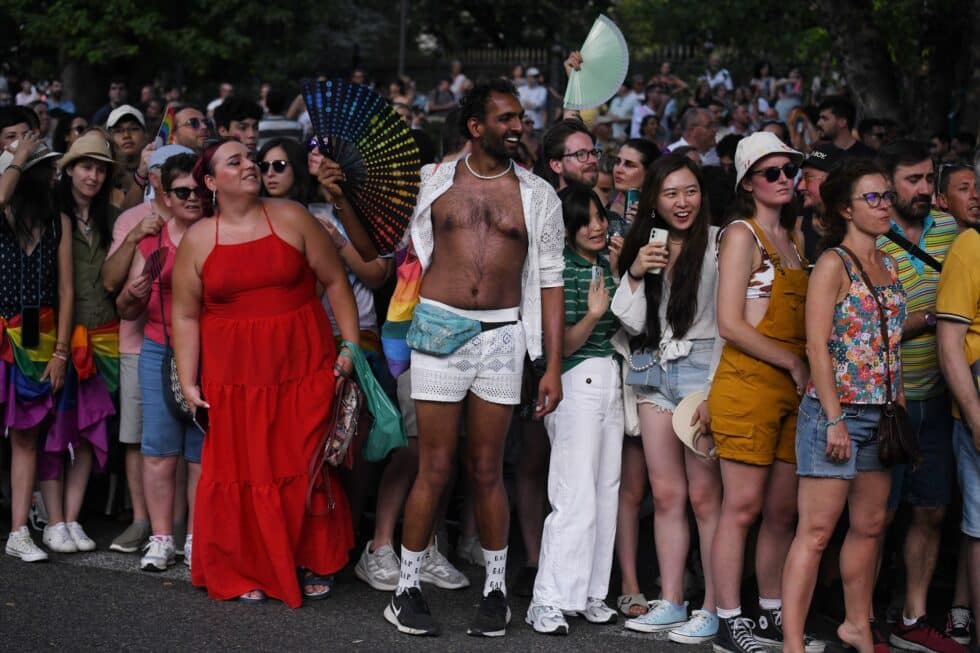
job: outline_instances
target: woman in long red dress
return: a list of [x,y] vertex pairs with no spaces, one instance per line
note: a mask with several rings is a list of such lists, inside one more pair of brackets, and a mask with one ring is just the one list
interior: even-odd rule
[[[346,565],[353,538],[349,506],[336,476],[318,481],[307,509],[308,466],[327,423],[336,375],[352,373],[351,359],[335,352],[330,325],[316,292],[317,281],[322,284],[345,341],[358,342],[357,308],[342,265],[328,235],[299,203],[259,198],[260,176],[244,145],[229,140],[206,149],[195,169],[195,179],[205,188],[204,215],[214,213],[214,220],[201,220],[187,232],[178,251],[174,270],[172,327],[175,353],[183,392],[192,405],[209,408],[210,426],[204,442],[201,475],[196,498],[192,582],[207,589],[211,598],[261,602],[268,596],[298,608],[305,598],[325,598],[330,592],[330,576]],[[201,386],[195,378],[200,364]]]

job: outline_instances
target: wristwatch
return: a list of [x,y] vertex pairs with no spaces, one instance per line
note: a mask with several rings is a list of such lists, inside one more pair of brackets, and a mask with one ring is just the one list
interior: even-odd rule
[[931,329],[935,328],[937,323],[937,319],[935,313],[927,310],[924,314],[924,322],[927,327]]

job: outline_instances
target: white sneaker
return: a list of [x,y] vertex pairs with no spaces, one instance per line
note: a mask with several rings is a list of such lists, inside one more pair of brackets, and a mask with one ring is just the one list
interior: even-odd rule
[[146,547],[146,552],[142,557],[140,563],[140,567],[142,571],[161,572],[165,571],[176,563],[176,555],[173,542],[172,537],[160,536],[151,536]]
[[33,542],[26,525],[15,531],[11,532],[7,540],[5,548],[6,554],[20,559],[25,562],[36,562],[48,560],[48,555]]
[[428,548],[424,556],[420,570],[420,582],[433,584],[442,589],[462,589],[470,586],[470,582],[466,576],[451,564],[438,548],[437,542],[433,542]]
[[478,536],[460,537],[456,549],[456,554],[458,558],[472,565],[483,568],[485,566],[485,562]]
[[52,551],[60,553],[74,553],[78,551],[78,547],[71,536],[65,523],[61,522],[56,524],[47,526],[43,530],[42,543]]
[[589,622],[595,624],[608,624],[616,622],[617,618],[616,611],[608,607],[602,599],[596,598],[588,598],[586,610],[577,612]]
[[71,538],[80,552],[87,552],[96,550],[96,543],[87,535],[82,527],[76,520],[66,525]]
[[400,560],[391,546],[386,544],[371,553],[372,540],[367,543],[361,556],[355,568],[355,576],[377,591],[396,591],[400,574]]
[[186,537],[184,546],[183,562],[190,570],[192,563],[192,554],[193,534],[188,534]]
[[549,606],[537,604],[532,601],[528,609],[525,621],[537,632],[542,634],[557,635],[567,635],[569,628],[564,615],[560,609],[554,606]]

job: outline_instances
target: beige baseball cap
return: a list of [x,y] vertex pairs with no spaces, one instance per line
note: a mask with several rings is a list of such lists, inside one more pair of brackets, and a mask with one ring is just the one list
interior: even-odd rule
[[717,458],[716,448],[712,446],[706,450],[703,445],[699,447],[699,443],[705,434],[699,421],[691,424],[701,403],[707,398],[703,391],[696,391],[683,398],[674,411],[672,419],[672,425],[675,433],[682,443],[697,455],[706,458]]

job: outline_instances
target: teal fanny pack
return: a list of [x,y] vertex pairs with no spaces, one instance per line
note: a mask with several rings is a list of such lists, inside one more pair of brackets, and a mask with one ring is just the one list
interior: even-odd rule
[[428,303],[420,303],[415,307],[412,321],[407,333],[406,342],[410,348],[421,353],[439,356],[445,356],[454,352],[467,342],[482,332],[516,323],[516,321],[491,323],[477,321]]

